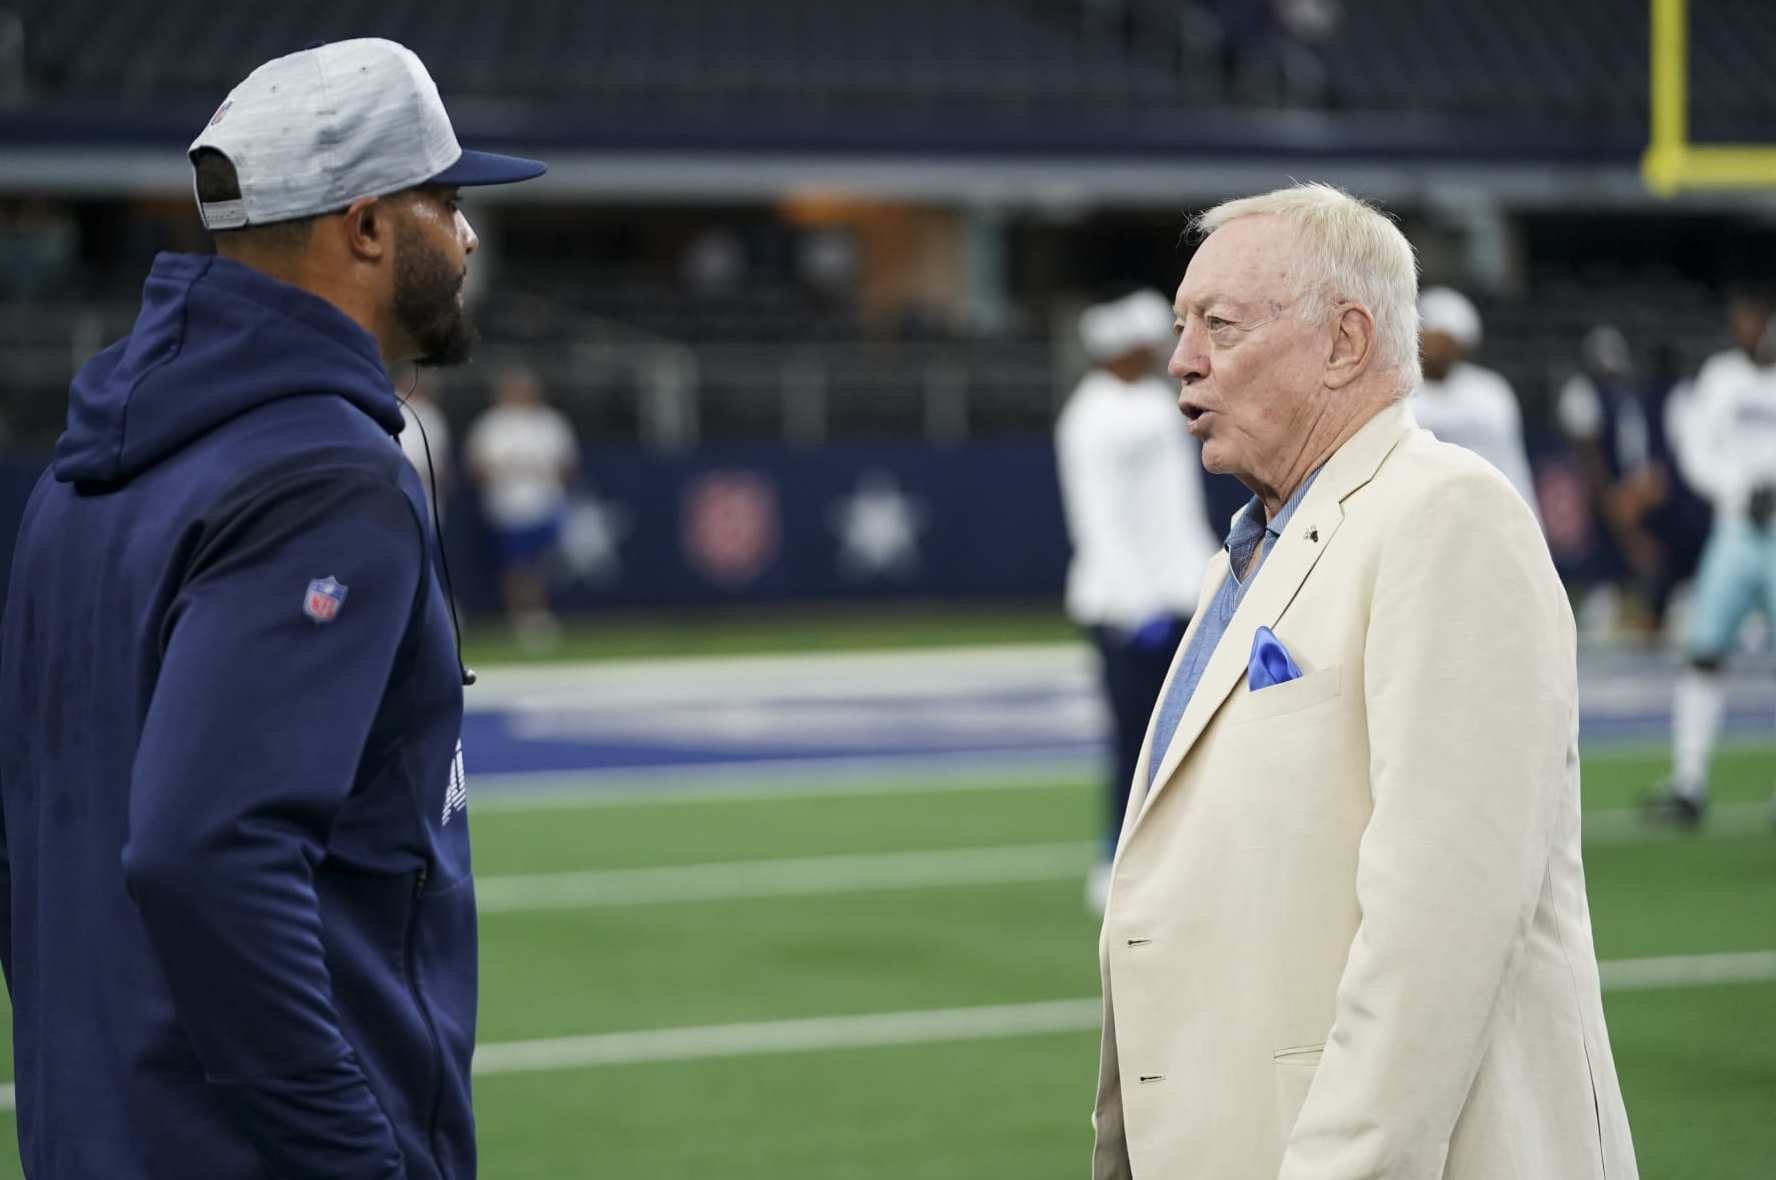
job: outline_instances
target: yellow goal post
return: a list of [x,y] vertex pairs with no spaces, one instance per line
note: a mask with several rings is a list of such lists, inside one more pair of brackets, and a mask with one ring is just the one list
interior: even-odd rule
[[1684,190],[1776,189],[1776,146],[1753,144],[1693,144],[1689,138],[1688,0],[1650,0],[1650,76],[1651,138],[1642,160],[1642,176],[1649,189],[1662,196],[1672,196]]

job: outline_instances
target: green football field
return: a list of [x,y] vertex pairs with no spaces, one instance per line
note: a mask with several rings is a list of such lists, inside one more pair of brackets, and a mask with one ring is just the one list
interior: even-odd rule
[[463,636],[465,661],[472,667],[500,664],[754,654],[766,655],[1078,641],[1079,631],[1052,602],[993,602],[971,606],[948,602],[764,608],[749,606],[744,612],[618,612],[596,618],[567,620],[555,645],[541,652],[525,648],[503,625],[483,619],[466,622]]
[[[503,1180],[585,1177],[860,1178],[1076,1178],[1086,1175],[1095,1059],[1096,930],[1081,901],[1098,804],[1093,787],[1076,780],[828,789],[802,787],[725,797],[681,791],[516,805],[485,794],[472,805],[483,903],[483,1003],[477,1099],[483,1176]],[[1600,750],[1586,759],[1587,865],[1600,954],[1608,963],[1607,1012],[1645,1178],[1767,1180],[1776,1156],[1776,844],[1766,819],[1776,751],[1742,748],[1722,756],[1712,829],[1694,838],[1644,832],[1622,808],[1664,769],[1658,756]],[[0,1176],[20,1174],[9,1151]]]

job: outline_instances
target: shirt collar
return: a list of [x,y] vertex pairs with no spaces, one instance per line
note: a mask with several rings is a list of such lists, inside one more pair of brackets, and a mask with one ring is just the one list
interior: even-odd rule
[[1266,549],[1270,546],[1270,538],[1279,538],[1322,469],[1317,469],[1308,476],[1287,501],[1273,520],[1266,521],[1264,507],[1260,498],[1254,496],[1235,520],[1225,543],[1234,577],[1238,580],[1241,573],[1251,561],[1254,549],[1263,541]]

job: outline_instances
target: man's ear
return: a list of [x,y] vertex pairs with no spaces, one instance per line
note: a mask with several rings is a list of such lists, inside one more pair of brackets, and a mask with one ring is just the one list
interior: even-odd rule
[[342,229],[347,247],[354,258],[365,261],[379,261],[391,250],[393,237],[392,208],[388,202],[374,197],[362,197],[352,202],[342,214]]
[[1359,304],[1346,304],[1336,310],[1332,323],[1333,330],[1326,366],[1325,384],[1330,388],[1342,388],[1361,376],[1369,366],[1375,350],[1375,321],[1368,309]]

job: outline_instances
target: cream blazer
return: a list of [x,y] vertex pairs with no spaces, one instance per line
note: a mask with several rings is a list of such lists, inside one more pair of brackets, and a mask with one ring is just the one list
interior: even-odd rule
[[[1634,1180],[1638,1172],[1607,1035],[1581,862],[1575,644],[1573,616],[1531,511],[1502,475],[1469,451],[1435,441],[1400,403],[1377,414],[1327,462],[1267,559],[1210,661],[1167,750],[1144,750],[1119,842],[1100,947],[1104,1010],[1093,1180]],[[1272,626],[1304,674],[1253,694],[1245,687],[1251,640],[1258,625]],[[1210,567],[1192,633],[1227,569],[1225,552]]]

